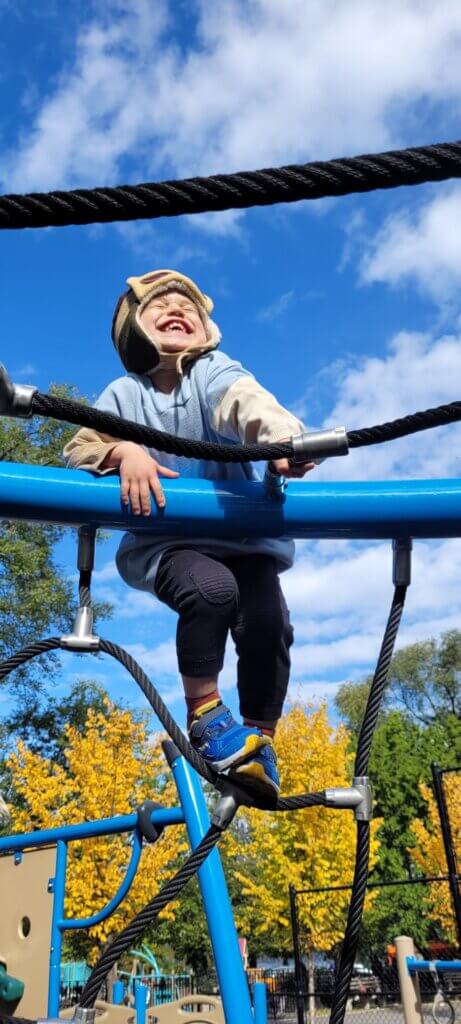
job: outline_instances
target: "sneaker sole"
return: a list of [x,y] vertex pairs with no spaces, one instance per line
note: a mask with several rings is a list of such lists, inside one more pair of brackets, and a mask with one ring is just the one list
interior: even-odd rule
[[228,768],[237,766],[248,759],[252,754],[256,753],[263,747],[270,743],[270,738],[264,735],[251,734],[247,738],[243,747],[235,754],[223,760],[210,762],[215,769],[219,772],[224,771]]
[[272,795],[278,796],[280,792],[280,787],[275,784],[266,774],[262,766],[257,763],[254,762],[242,765],[236,768],[235,775],[240,779],[243,775],[245,779],[245,786],[249,789],[253,789],[259,793],[269,793]]

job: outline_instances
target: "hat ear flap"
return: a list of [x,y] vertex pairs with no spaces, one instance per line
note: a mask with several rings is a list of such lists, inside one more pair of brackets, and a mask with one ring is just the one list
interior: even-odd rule
[[129,310],[121,327],[117,330],[117,319],[123,302],[127,300],[127,293],[120,298],[114,315],[112,333],[113,341],[123,365],[128,372],[133,372],[141,375],[153,371],[160,361],[160,356],[154,344],[146,337],[136,319],[136,314],[138,307],[136,302],[129,302]]

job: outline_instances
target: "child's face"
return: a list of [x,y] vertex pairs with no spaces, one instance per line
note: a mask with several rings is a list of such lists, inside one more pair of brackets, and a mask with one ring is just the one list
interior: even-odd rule
[[195,303],[184,294],[172,291],[152,299],[140,315],[140,321],[144,329],[157,343],[164,352],[180,352],[188,348],[205,345],[207,340],[204,326]]

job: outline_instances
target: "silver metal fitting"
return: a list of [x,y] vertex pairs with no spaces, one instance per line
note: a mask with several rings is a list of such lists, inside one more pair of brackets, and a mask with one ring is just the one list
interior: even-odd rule
[[307,432],[292,436],[291,441],[294,453],[291,461],[296,464],[320,460],[335,456],[349,455],[349,448],[347,432],[345,427],[336,427],[331,429],[314,432]]
[[32,401],[33,395],[38,391],[37,387],[25,385],[17,385],[13,384],[8,374],[4,365],[0,363],[0,415],[14,417],[29,418],[32,414]]
[[231,793],[228,793],[220,798],[211,817],[212,824],[223,831],[230,825],[238,809],[239,803]]
[[94,651],[99,649],[100,643],[100,638],[92,633],[93,627],[93,613],[91,608],[85,606],[78,609],[75,620],[73,634],[62,636],[60,640],[61,647],[71,650],[80,651]]
[[263,483],[266,492],[271,498],[282,499],[287,485],[286,477],[276,473],[272,468],[272,464],[268,463],[266,467]]
[[82,1024],[94,1024],[96,1014],[96,1010],[94,1007],[88,1008],[77,1006],[74,1012],[73,1020]]
[[372,805],[372,789],[367,777],[355,777],[353,780],[353,786],[348,788],[342,787],[338,787],[324,790],[326,806],[338,809],[353,809],[356,820],[368,821],[371,820],[373,812]]
[[394,586],[408,586],[411,582],[412,538],[397,538],[392,540],[393,552],[393,582]]

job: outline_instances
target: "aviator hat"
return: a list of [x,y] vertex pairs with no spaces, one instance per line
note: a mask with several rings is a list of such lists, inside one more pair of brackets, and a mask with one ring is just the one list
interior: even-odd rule
[[[120,296],[115,309],[112,325],[112,339],[126,371],[141,374],[151,373],[165,367],[177,369],[181,376],[183,372],[183,363],[199,356],[217,346],[221,338],[219,328],[209,317],[213,307],[213,301],[200,290],[193,280],[176,271],[170,270],[156,270],[139,277],[132,276],[127,279],[128,290]],[[161,347],[143,327],[140,317],[144,309],[155,296],[164,294],[170,291],[177,291],[188,296],[195,304],[204,325],[207,341],[203,346],[188,348],[179,353],[167,353],[162,351]]]

